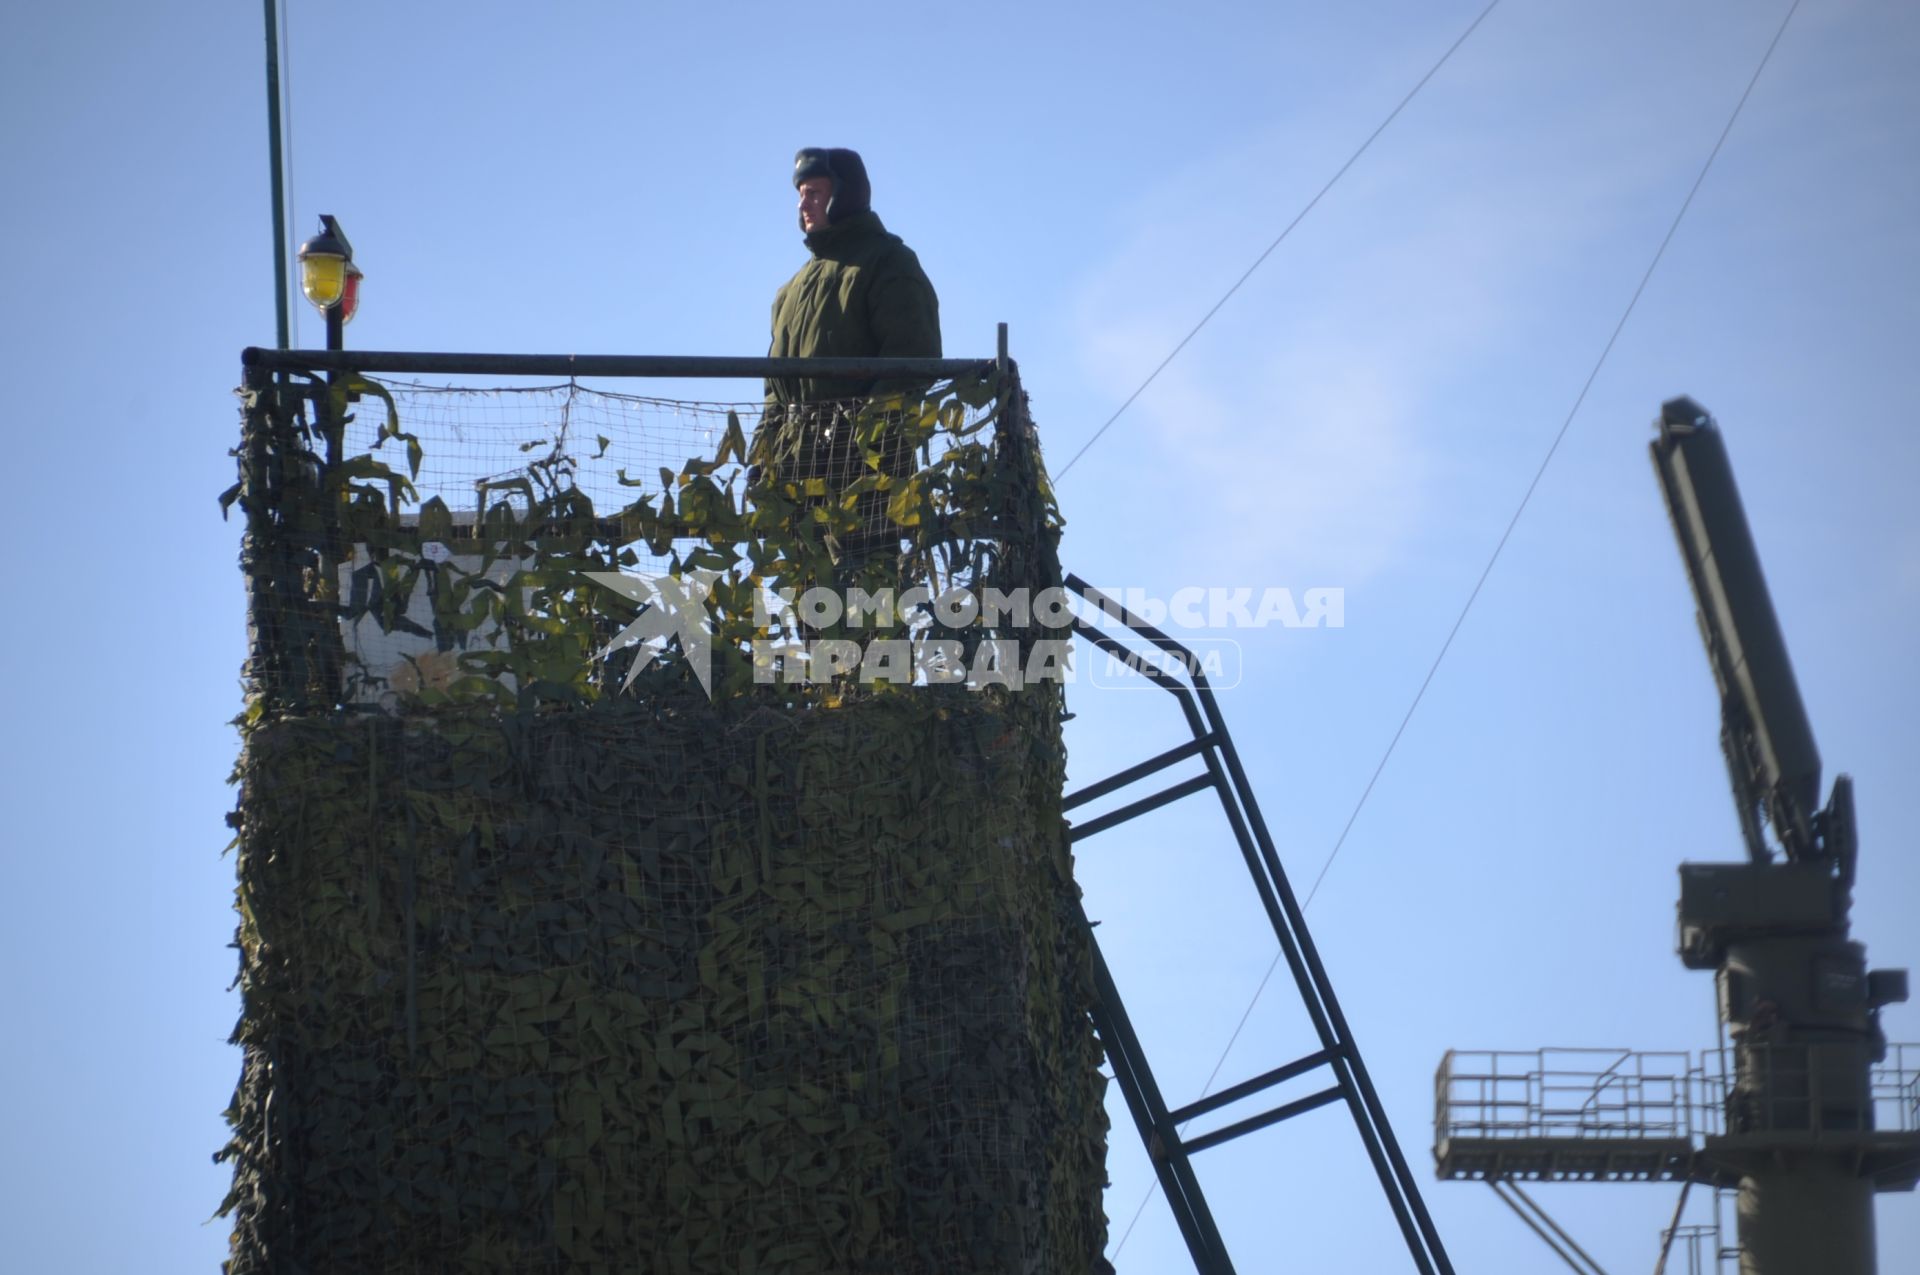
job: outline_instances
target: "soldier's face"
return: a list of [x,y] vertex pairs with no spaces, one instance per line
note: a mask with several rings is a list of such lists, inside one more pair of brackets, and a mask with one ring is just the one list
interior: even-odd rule
[[827,206],[832,194],[832,180],[826,177],[809,177],[798,185],[798,208],[801,227],[805,234],[827,227]]

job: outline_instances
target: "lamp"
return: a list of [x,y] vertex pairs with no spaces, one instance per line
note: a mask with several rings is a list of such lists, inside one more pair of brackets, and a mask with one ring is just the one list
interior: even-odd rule
[[351,244],[333,216],[321,215],[322,232],[304,242],[298,251],[303,295],[327,318],[328,349],[340,349],[341,329],[357,312],[363,272],[353,262]]
[[341,293],[338,303],[342,324],[351,322],[357,312],[361,281],[364,273],[350,260],[345,264],[345,274]]

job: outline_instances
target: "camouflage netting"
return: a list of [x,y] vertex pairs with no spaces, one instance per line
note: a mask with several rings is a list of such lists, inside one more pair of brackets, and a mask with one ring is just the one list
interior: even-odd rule
[[[367,457],[320,441],[256,388],[241,458],[253,635],[237,829],[244,1065],[232,1108],[231,1272],[1082,1272],[1100,1267],[1105,1127],[1089,968],[1059,807],[1063,768],[1058,687],[756,686],[736,673],[710,701],[668,653],[628,694],[601,673],[536,678],[527,663],[605,641],[588,607],[570,609],[563,573],[619,557],[618,535],[583,531],[573,485],[496,524],[529,588],[520,652],[495,644],[441,685],[366,703],[330,634],[366,620],[331,589],[340,562],[386,536],[389,584],[426,560],[388,504],[382,519],[347,511]],[[958,470],[923,465],[924,487],[989,493],[969,512],[895,520],[907,562],[969,563],[983,583],[1058,579],[1043,488],[1005,478],[1004,445]],[[782,570],[838,573],[791,524],[752,526],[737,578],[755,588]],[[728,550],[724,534],[687,541],[684,512],[639,520],[655,560]],[[682,494],[713,472],[711,457],[661,478]],[[820,525],[819,499],[787,504],[787,517]],[[521,680],[502,693],[501,661]]]
[[873,697],[827,713],[730,712],[696,701],[514,719],[472,712],[429,720],[286,720],[255,731],[242,771],[248,801],[240,861],[247,1065],[235,1106],[235,1270],[1084,1271],[1101,1248],[1102,1124],[1096,1047],[1086,1027],[1087,971],[1059,838],[1057,743],[996,704],[961,694]]

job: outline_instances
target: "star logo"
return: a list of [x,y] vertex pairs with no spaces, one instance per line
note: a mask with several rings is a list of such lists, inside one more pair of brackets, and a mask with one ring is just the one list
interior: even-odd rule
[[683,576],[594,571],[583,574],[640,605],[639,613],[598,655],[602,660],[635,645],[647,646],[631,666],[621,689],[628,689],[639,673],[652,663],[665,639],[676,638],[702,687],[712,698],[711,635],[705,603],[718,573],[698,570]]

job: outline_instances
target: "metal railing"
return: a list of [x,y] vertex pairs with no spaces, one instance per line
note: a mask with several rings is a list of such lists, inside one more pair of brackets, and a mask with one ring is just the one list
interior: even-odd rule
[[1703,1054],[1701,1082],[1702,1131],[1707,1137],[1772,1132],[1805,1132],[1811,1136],[1870,1133],[1920,1133],[1920,1045],[1888,1045],[1881,1060],[1869,1063],[1863,1081],[1859,1065],[1867,1059],[1868,1045],[1848,1041],[1732,1047]]
[[1436,1142],[1452,1138],[1620,1138],[1687,1137],[1693,1134],[1691,1094],[1699,1074],[1689,1055],[1682,1052],[1639,1052],[1621,1049],[1543,1049],[1532,1051],[1450,1051],[1443,1060],[1436,1081]]
[[1869,1133],[1920,1134],[1920,1044],[1887,1045],[1880,1061],[1868,1063],[1864,1087],[1859,1079],[1869,1046],[1861,1042],[1815,1042],[1731,1046],[1692,1054],[1684,1052],[1553,1048],[1530,1051],[1449,1051],[1436,1075],[1435,1146],[1455,1140],[1588,1139],[1695,1139],[1757,1133],[1803,1132],[1811,1138]]
[[[802,637],[840,634],[784,622],[792,599],[813,584],[885,586],[889,599],[955,590],[1039,593],[1060,583],[1038,450],[1002,325],[996,357],[969,359],[795,359],[246,349],[239,480],[225,497],[245,520],[241,563],[249,588],[248,697],[265,712],[394,709],[410,696],[480,695],[481,682],[494,702],[576,702],[624,685],[622,673],[647,662],[622,627],[650,602],[609,591],[602,579],[630,566],[652,578],[710,571],[720,578],[705,607],[714,667],[790,678],[834,663],[809,664]],[[1027,643],[1039,629],[1026,620],[938,628],[921,605],[904,637],[936,636],[970,671],[982,644]],[[724,404],[638,394],[636,377],[751,381],[750,401]],[[760,379],[790,377],[849,382],[847,400],[762,410]],[[434,385],[372,378],[372,373],[489,379],[487,384]],[[649,630],[655,653],[686,639],[668,618]],[[863,391],[875,381],[919,387],[874,399]],[[564,377],[558,385],[500,385],[493,378]],[[615,382],[616,388],[581,386],[577,376]],[[759,627],[762,610],[783,621]]]

